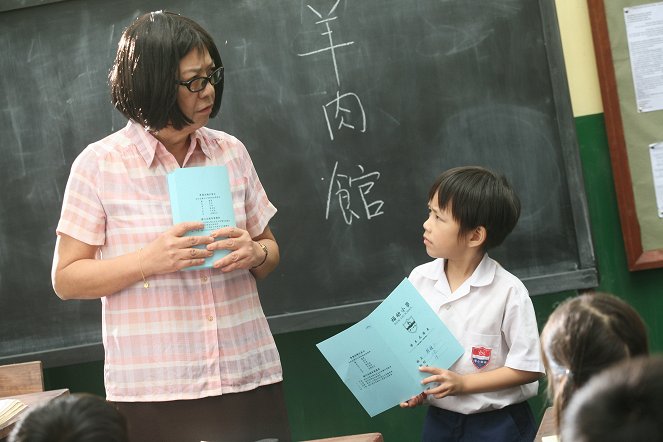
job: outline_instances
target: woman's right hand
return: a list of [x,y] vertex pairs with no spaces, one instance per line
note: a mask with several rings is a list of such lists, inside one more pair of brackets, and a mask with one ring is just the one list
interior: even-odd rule
[[216,240],[210,236],[183,236],[189,231],[201,230],[205,225],[201,222],[183,222],[175,225],[139,251],[142,269],[146,276],[169,273],[189,267],[203,264],[205,259],[213,255],[213,251],[209,251],[205,247],[201,248],[194,247],[200,245],[206,246]]
[[214,254],[205,248],[200,249],[193,246],[209,244],[215,240],[210,236],[182,236],[189,231],[203,229],[203,222],[185,222],[176,225],[161,234],[153,241],[139,249],[114,258],[98,259],[99,246],[88,244],[64,234],[58,235],[53,262],[52,281],[55,292],[62,299],[94,299],[111,295],[151,275],[170,273],[191,266],[203,264],[205,258]]

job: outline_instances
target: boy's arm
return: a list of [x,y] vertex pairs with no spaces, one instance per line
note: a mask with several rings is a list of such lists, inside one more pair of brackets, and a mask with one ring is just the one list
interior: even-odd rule
[[458,374],[451,371],[432,367],[421,367],[420,371],[426,372],[433,375],[422,380],[422,384],[439,383],[435,387],[425,390],[425,394],[431,394],[438,399],[448,396],[462,395],[495,391],[533,382],[541,378],[544,374],[537,372],[532,372],[514,369],[507,367],[502,367],[488,372],[463,375]]

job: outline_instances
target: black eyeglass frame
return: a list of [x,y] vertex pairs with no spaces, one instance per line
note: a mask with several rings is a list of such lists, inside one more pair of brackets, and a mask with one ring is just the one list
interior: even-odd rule
[[[196,77],[186,81],[175,81],[179,85],[186,86],[189,91],[193,93],[197,93],[205,89],[208,83],[214,86],[219,83],[223,84],[224,80],[224,67],[222,66],[211,72],[209,76],[204,76]],[[203,85],[198,89],[194,90],[191,86],[193,82],[203,80]],[[212,78],[220,70],[221,74],[218,81],[214,82],[213,83]]]

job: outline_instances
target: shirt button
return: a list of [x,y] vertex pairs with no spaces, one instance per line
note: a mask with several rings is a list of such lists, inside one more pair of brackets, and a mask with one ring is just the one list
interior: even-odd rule
[[208,278],[207,276],[203,276],[201,279],[202,282],[207,282]]
[[444,306],[445,311],[446,310],[449,310],[450,309],[450,305],[448,304]]
[[213,319],[213,315],[212,317],[211,315],[207,317],[208,321],[212,322],[214,318]]

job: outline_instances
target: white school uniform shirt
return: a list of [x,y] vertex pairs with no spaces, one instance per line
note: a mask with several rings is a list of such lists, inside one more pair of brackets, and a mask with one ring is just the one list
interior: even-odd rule
[[[448,369],[460,374],[487,372],[505,366],[520,370],[545,373],[540,351],[539,336],[534,309],[527,290],[522,282],[486,254],[471,276],[452,293],[444,269],[444,259],[438,259],[415,268],[409,276],[410,280],[464,348],[464,354]],[[493,392],[447,397],[440,399],[428,395],[428,402],[432,405],[458,413],[469,414],[499,409],[509,405],[522,402],[536,395],[538,391],[538,381]]]

